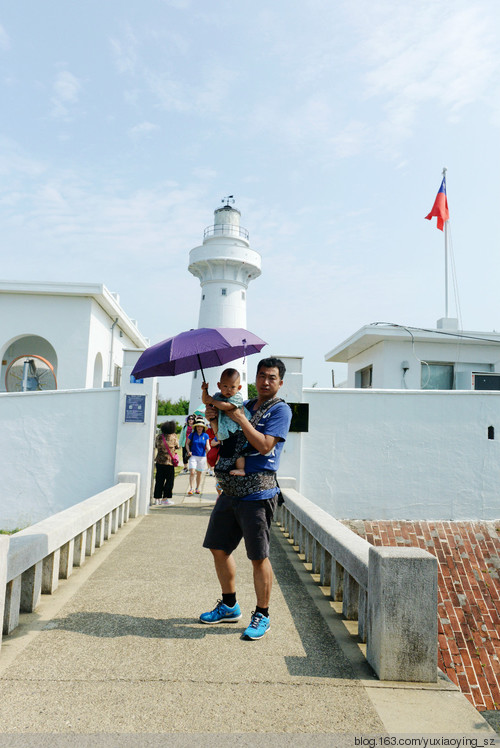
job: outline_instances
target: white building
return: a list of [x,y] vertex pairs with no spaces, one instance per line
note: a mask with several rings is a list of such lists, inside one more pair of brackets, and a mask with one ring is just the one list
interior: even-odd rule
[[[189,271],[200,279],[201,293],[198,327],[226,327],[246,329],[246,296],[249,282],[261,274],[261,255],[250,247],[248,230],[240,226],[240,212],[227,204],[214,211],[214,225],[205,228],[203,244],[191,250],[189,257]],[[201,378],[197,371],[193,377],[190,401],[190,412],[194,411],[201,401]],[[243,398],[247,396],[247,361],[237,360],[230,364],[240,372]],[[221,373],[225,367],[211,368],[206,378],[210,385],[210,391],[214,392]]]
[[45,389],[64,389],[95,388],[120,385],[124,349],[144,350],[150,343],[139,331],[135,322],[126,315],[119,303],[119,297],[100,284],[57,283],[45,282],[0,281],[0,391],[13,390],[17,377],[10,376],[6,384],[6,373],[15,369],[9,366],[17,359],[21,368],[23,360],[34,357],[35,362],[47,361],[53,369],[55,381],[46,383]]
[[436,329],[426,329],[384,324],[366,325],[325,355],[325,361],[348,363],[347,381],[340,386],[351,388],[397,389],[469,390],[473,389],[500,390],[500,333],[460,331],[452,324],[454,320],[439,320]]

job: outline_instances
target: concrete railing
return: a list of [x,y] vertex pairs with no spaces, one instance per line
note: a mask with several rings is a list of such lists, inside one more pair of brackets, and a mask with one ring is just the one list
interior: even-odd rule
[[342,611],[345,618],[358,621],[358,635],[366,644],[366,658],[381,680],[437,682],[437,560],[433,555],[419,548],[383,547],[373,546],[292,488],[286,488],[287,478],[279,481],[285,501],[276,517],[282,528],[312,567],[312,572],[320,575],[320,584],[330,587],[332,600],[342,601]]
[[9,634],[18,626],[20,613],[34,611],[39,603],[41,594],[52,594],[57,587],[60,579],[66,579],[72,574],[73,568],[82,566],[87,556],[91,555],[131,517],[136,517],[140,475],[136,473],[118,473],[118,484],[75,505],[10,536],[0,536],[0,614],[3,619],[3,634]]

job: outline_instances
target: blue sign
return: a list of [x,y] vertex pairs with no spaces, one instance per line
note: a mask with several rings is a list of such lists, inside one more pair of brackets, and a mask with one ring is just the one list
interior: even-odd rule
[[125,422],[145,423],[145,405],[146,395],[126,395],[125,416]]

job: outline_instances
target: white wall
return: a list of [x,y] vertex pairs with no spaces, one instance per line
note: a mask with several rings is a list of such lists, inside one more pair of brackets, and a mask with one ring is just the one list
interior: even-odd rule
[[[336,389],[332,390],[306,389],[303,394],[304,401],[310,404],[309,432],[302,435],[302,471],[299,484],[301,493],[337,518],[368,519],[424,519],[428,520],[495,519],[500,518],[500,393],[463,391],[405,391]],[[495,440],[487,439],[489,426],[495,426]]]
[[[158,387],[157,378],[147,378],[142,384],[135,382],[130,384],[130,377],[132,370],[140,355],[140,350],[124,351],[124,356],[117,423],[115,473],[115,482],[119,472],[137,472],[141,474],[138,506],[139,514],[147,513],[150,499],[153,468],[153,459],[154,441],[156,434],[156,422]],[[126,399],[127,395],[145,395],[145,418],[144,423],[125,422]]]
[[[103,380],[100,385],[105,381],[113,382],[114,366],[123,367],[123,349],[135,347],[129,337],[118,329],[117,324],[112,330],[113,320],[109,316],[95,300],[91,298],[91,310],[89,326],[88,357],[86,375],[86,387],[94,387],[94,372],[96,356],[100,352],[102,359],[102,372]],[[113,357],[111,369],[111,378],[109,378],[110,368],[111,340],[113,334]]]
[[1,467],[0,498],[0,529],[8,529],[26,526],[68,507],[114,484],[115,472],[116,428],[119,400],[119,389],[89,390],[12,393],[0,393],[0,463]]
[[[281,359],[285,365],[286,369],[283,385],[278,393],[279,397],[283,398],[286,402],[299,403],[303,401],[303,390],[302,357],[298,357],[284,356],[276,354],[269,354]],[[286,477],[292,476],[296,478],[298,484],[300,485],[302,460],[302,434],[299,432],[289,432],[283,448],[280,463],[279,476]]]
[[[136,472],[140,473],[139,514],[148,512],[153,463],[153,446],[156,429],[156,401],[157,379],[148,379],[142,384],[130,384],[130,374],[140,351],[126,352],[121,388],[89,389],[18,393],[0,393],[0,530],[28,526],[116,484],[118,472]],[[126,394],[145,395],[145,423],[125,422]]]
[[[0,355],[5,361],[5,352],[16,339],[29,335],[35,335],[46,339],[53,347],[57,356],[57,380],[59,389],[72,389],[85,387],[87,362],[87,350],[89,333],[90,299],[83,297],[52,296],[2,293],[0,297]],[[1,368],[0,391],[5,391],[4,379],[6,366]],[[28,354],[32,351],[21,351],[21,355]]]

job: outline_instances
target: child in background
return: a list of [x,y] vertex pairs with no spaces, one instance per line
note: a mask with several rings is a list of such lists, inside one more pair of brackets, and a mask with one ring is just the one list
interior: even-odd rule
[[[205,405],[211,405],[219,411],[217,438],[221,443],[221,456],[230,457],[234,452],[234,444],[236,432],[241,428],[226,414],[243,406],[243,399],[239,391],[241,389],[240,376],[237,370],[229,368],[223,371],[218,386],[220,391],[212,396],[208,393],[208,382],[202,382],[202,400]],[[245,476],[245,457],[237,456],[235,460],[235,469],[229,471],[231,475]]]

